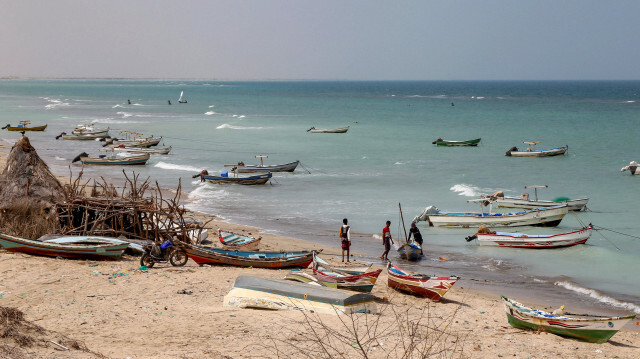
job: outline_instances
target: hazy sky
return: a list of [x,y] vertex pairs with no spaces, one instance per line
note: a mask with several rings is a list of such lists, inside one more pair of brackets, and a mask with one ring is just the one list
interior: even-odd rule
[[406,0],[385,1],[335,0],[230,0],[224,1],[94,0],[0,0],[0,76],[61,77],[173,78],[230,80],[273,79],[384,80],[640,79],[640,1],[564,0]]

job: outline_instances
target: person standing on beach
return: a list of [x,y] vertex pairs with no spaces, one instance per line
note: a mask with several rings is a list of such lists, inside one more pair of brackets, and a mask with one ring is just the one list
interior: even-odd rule
[[415,222],[412,222],[408,237],[408,240],[410,240],[413,233],[414,240],[420,245],[421,251],[420,255],[423,255],[422,245],[423,243],[423,239],[419,230],[417,227]]
[[340,229],[339,234],[341,239],[342,257],[342,262],[344,262],[345,251],[346,249],[347,257],[347,262],[349,262],[350,248],[351,243],[350,240],[350,227],[348,226],[348,222],[347,218],[344,218],[342,227]]
[[383,254],[380,258],[380,259],[389,261],[388,260],[388,254],[391,248],[391,243],[394,243],[392,237],[391,238],[390,227],[391,221],[387,220],[389,221],[386,221],[386,225],[383,229],[382,234],[382,242],[384,246],[385,250]]

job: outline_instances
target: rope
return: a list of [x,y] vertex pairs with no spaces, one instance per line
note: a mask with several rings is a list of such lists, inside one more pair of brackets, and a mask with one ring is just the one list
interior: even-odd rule
[[300,160],[299,164],[302,168],[308,172],[308,174],[311,174],[310,170],[305,166],[303,165],[301,161]]
[[[600,228],[604,229],[605,228],[593,226],[590,222],[590,224],[594,230],[595,229],[599,235],[603,237],[606,240],[614,247],[619,251],[620,251],[620,248],[618,247],[610,240],[597,230],[599,228]],[[583,228],[585,228],[587,227],[577,214],[578,213],[571,213],[575,215],[573,216],[576,218]]]
[[594,226],[595,229],[599,229],[608,231],[613,232],[617,234],[618,234],[630,237],[636,239],[640,239],[640,236],[636,236],[620,232],[610,229],[598,226]]

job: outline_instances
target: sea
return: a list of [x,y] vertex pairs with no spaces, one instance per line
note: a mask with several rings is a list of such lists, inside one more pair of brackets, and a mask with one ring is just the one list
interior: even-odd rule
[[[379,258],[383,250],[380,233],[388,219],[396,242],[401,241],[412,219],[430,205],[445,211],[481,211],[480,204],[466,202],[499,190],[510,196],[519,196],[527,185],[549,185],[537,191],[540,199],[589,197],[588,211],[568,214],[557,228],[523,227],[502,230],[535,234],[558,233],[579,229],[590,223],[598,227],[586,244],[562,249],[519,249],[486,247],[464,240],[475,230],[429,227],[421,221],[418,225],[424,237],[424,258],[416,263],[403,262],[392,249],[391,260],[411,270],[432,274],[461,276],[460,285],[545,304],[611,314],[640,313],[640,194],[640,177],[619,170],[634,160],[639,161],[640,81],[391,81],[379,82],[319,81],[184,81],[176,80],[78,79],[70,80],[6,79],[0,81],[0,126],[28,120],[33,125],[48,124],[46,131],[27,134],[33,146],[56,174],[75,175],[83,168],[71,160],[83,151],[97,157],[102,142],[56,140],[56,136],[86,122],[109,129],[112,136],[123,138],[125,130],[163,137],[162,145],[174,148],[170,154],[153,156],[147,165],[124,169],[165,188],[181,187],[186,208],[219,216],[226,221],[260,227],[264,232],[309,240],[320,245],[339,247],[338,233],[343,218],[348,218],[353,234],[352,249],[357,259],[383,265]],[[258,163],[257,155],[267,155],[266,164],[302,161],[294,173],[275,173],[271,182],[263,186],[215,185],[191,177],[206,168],[212,174],[230,169],[225,164]],[[538,149],[569,145],[567,155],[545,158],[516,158],[504,156],[511,146],[525,148],[524,141],[540,141]],[[85,167],[84,178],[123,179],[122,168]],[[431,143],[439,137],[448,140],[482,139],[478,147],[436,147]],[[11,146],[20,136],[18,132],[0,131],[0,144]],[[334,128],[350,126],[346,134],[310,133],[309,128]],[[177,103],[182,91],[187,103]]]

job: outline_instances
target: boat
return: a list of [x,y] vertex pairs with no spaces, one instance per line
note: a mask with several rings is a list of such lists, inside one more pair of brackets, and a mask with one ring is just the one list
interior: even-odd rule
[[93,245],[53,243],[16,237],[4,234],[0,234],[0,245],[8,251],[13,252],[18,252],[36,255],[80,259],[109,260],[115,260],[121,257],[126,248],[129,246],[129,243],[113,244],[101,244]]
[[26,120],[24,121],[20,121],[19,125],[14,127],[9,124],[8,124],[4,127],[1,129],[7,129],[7,131],[43,131],[47,128],[47,124],[40,126],[28,126],[30,125],[30,121]]
[[181,91],[180,97],[179,98],[178,103],[187,103],[187,100],[185,99],[183,99],[183,95],[184,91]]
[[83,126],[84,127],[76,127],[72,132],[73,135],[108,135],[108,133],[110,129],[109,128],[105,129],[99,129],[91,127],[87,127]]
[[201,177],[206,181],[217,184],[230,184],[253,185],[260,185],[264,184],[269,181],[272,177],[272,173],[268,172],[245,177],[238,177],[237,174],[233,177],[229,177],[227,171],[223,171],[220,176],[204,175]]
[[124,147],[145,148],[156,146],[159,144],[162,139],[162,136],[157,138],[152,136],[153,137],[142,138],[138,138],[131,140],[118,140],[114,143],[114,147],[121,145],[124,145]]
[[480,246],[488,246],[510,247],[517,248],[556,248],[567,247],[579,244],[585,244],[590,237],[593,229],[591,223],[588,227],[578,230],[564,233],[544,235],[538,235],[519,233],[498,232],[490,233],[481,233],[479,232],[472,236],[466,238],[468,242],[476,238]]
[[404,239],[405,243],[401,244],[398,249],[398,251],[400,258],[411,261],[415,261],[419,260],[421,255],[422,249],[420,245],[416,242],[414,240],[408,241],[407,238],[406,228],[404,222],[403,215],[400,202],[399,206],[401,221],[405,236]]
[[229,250],[219,249],[184,243],[183,247],[190,258],[200,265],[209,264],[223,264],[236,266],[262,268],[280,268],[297,267],[306,268],[313,260],[313,252],[307,251],[285,252],[270,251],[260,252]]
[[158,147],[154,148],[140,147],[127,147],[121,144],[111,147],[105,147],[99,150],[104,151],[114,151],[131,153],[146,154],[144,153],[152,154],[167,155],[172,150],[172,146],[166,147]]
[[230,167],[236,167],[238,173],[244,173],[267,172],[293,172],[299,164],[299,161],[296,161],[284,164],[274,165],[264,165],[263,159],[269,157],[265,155],[258,155],[254,157],[260,159],[260,165],[245,165],[242,161],[235,165],[224,165]]
[[298,283],[287,280],[266,278],[242,275],[237,277],[232,288],[224,298],[223,307],[253,308],[266,309],[306,310],[315,312],[336,314],[341,313],[347,314],[358,313],[377,313],[377,309],[374,296],[368,293],[356,293],[304,283]]
[[389,261],[387,265],[388,282],[388,286],[397,290],[412,293],[438,302],[456,282],[460,278],[456,276],[440,276],[412,273],[401,269]]
[[219,239],[224,249],[229,250],[256,251],[259,247],[261,239],[242,235],[235,233],[218,229],[218,233]]
[[537,188],[548,188],[548,185],[530,185],[528,186],[524,186],[525,189],[534,189],[534,199],[530,198],[529,193],[524,193],[519,197],[504,196],[502,191],[497,192],[498,194],[495,198],[491,198],[499,207],[512,208],[522,208],[529,209],[562,205],[567,205],[569,211],[579,211],[584,210],[588,202],[589,198],[582,198],[573,200],[566,198],[562,198],[551,201],[545,200],[539,200],[537,194]]
[[150,156],[149,154],[135,155],[134,156],[122,157],[101,155],[100,157],[90,157],[85,153],[83,152],[72,161],[72,163],[79,161],[81,161],[83,165],[145,165],[148,160],[149,160]]
[[536,150],[535,147],[536,144],[540,143],[540,141],[523,142],[528,145],[527,149],[524,151],[518,151],[517,147],[513,147],[506,152],[505,156],[520,157],[547,157],[561,155],[566,153],[568,149],[568,145],[566,146],[543,150]]
[[350,127],[349,126],[345,127],[332,129],[316,129],[315,127],[311,127],[307,132],[316,133],[346,133],[349,129]]
[[[513,213],[492,213],[491,208],[488,213],[484,212],[440,212],[437,207],[431,206],[427,207],[422,213],[414,218],[413,222],[426,221],[432,226],[464,227],[463,228],[484,226],[495,227],[534,226],[539,226],[552,227],[557,226],[568,212],[568,207],[565,205],[557,205],[559,206],[537,208]],[[478,199],[476,200],[469,200],[466,202],[483,202],[487,199]]]
[[623,327],[629,322],[635,318],[635,315],[631,315],[615,317],[583,314],[578,315],[565,313],[561,315],[555,315],[541,310],[529,308],[502,295],[509,324],[516,328],[547,332],[562,336],[574,338],[584,341],[594,343],[605,343]]
[[621,167],[621,172],[630,171],[631,175],[640,175],[640,171],[638,171],[638,163],[635,161],[631,161],[629,165],[622,168]]
[[437,146],[477,146],[478,144],[481,140],[481,138],[479,138],[468,140],[459,141],[453,140],[442,140],[443,139],[439,138],[436,141],[431,142]]
[[347,274],[356,275],[366,273],[371,271],[371,264],[366,263],[366,264],[361,263],[349,262],[348,264],[342,263],[341,264],[331,263],[323,259],[315,252],[313,255],[313,268],[328,271],[338,272]]
[[64,140],[93,140],[105,138],[109,137],[108,133],[92,134],[73,134],[69,135],[64,132],[59,136]]
[[315,269],[308,270],[310,269],[294,270],[290,271],[285,277],[285,279],[295,280],[308,283],[311,282],[319,283],[325,286],[341,289],[364,292],[371,292],[382,270],[382,268],[371,272],[354,275],[338,272]]
[[128,244],[127,250],[130,250],[134,253],[139,254],[143,254],[143,246],[137,243],[130,242],[128,241],[110,237],[94,236],[52,236],[48,235],[37,239],[40,241],[44,242],[61,244],[86,245],[120,244]]

